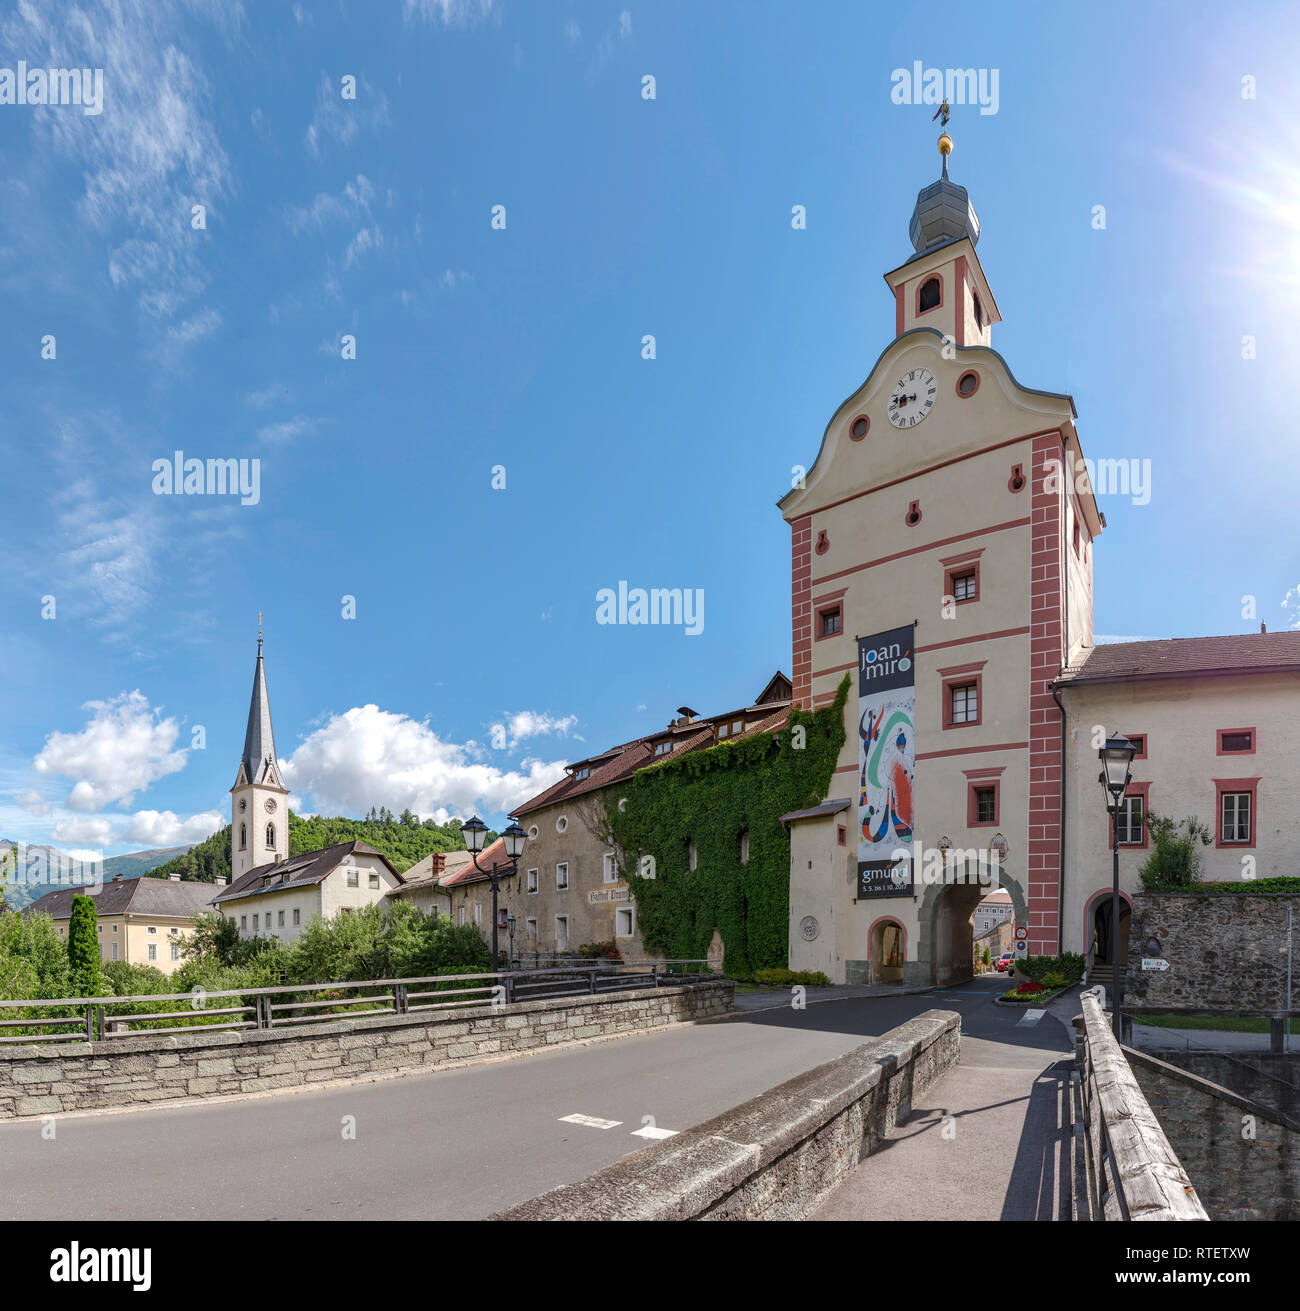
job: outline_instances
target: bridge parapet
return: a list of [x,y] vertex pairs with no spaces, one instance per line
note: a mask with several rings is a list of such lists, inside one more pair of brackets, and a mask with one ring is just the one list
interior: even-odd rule
[[1110,1221],[1145,1220],[1208,1220],[1208,1215],[1140,1087],[1096,995],[1085,993],[1082,998],[1083,1014],[1075,1022],[1081,1122],[1075,1129],[1081,1138],[1075,1218]]

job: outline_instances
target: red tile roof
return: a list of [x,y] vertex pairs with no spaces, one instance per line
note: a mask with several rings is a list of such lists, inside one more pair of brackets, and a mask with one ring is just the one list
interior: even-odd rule
[[[521,817],[555,803],[601,790],[613,783],[629,777],[639,769],[692,751],[719,745],[714,725],[743,716],[748,720],[747,728],[722,742],[740,741],[762,733],[773,733],[784,726],[790,714],[790,702],[786,701],[757,704],[722,714],[698,718],[687,724],[670,724],[659,730],[576,763],[592,765],[589,776],[579,781],[573,772],[511,812],[514,817]],[[666,737],[672,738],[672,753],[655,757],[652,745]]]
[[1097,682],[1120,682],[1168,678],[1278,672],[1300,672],[1300,631],[1290,630],[1283,632],[1185,638],[1106,644],[1088,648],[1074,665],[1063,671],[1057,681],[1061,685]]
[[483,870],[476,869],[472,857],[470,863],[438,880],[440,887],[452,887],[485,880],[490,877],[488,872],[494,862],[504,864],[506,860],[504,837],[499,837],[479,854],[478,863],[483,866]]

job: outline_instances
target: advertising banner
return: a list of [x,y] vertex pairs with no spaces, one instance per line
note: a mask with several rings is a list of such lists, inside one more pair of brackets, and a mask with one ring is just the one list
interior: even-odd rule
[[915,698],[914,627],[910,625],[859,639],[859,731],[858,898],[911,895],[914,879],[912,860]]

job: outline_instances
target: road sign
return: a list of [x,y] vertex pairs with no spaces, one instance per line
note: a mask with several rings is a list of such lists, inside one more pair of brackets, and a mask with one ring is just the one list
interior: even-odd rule
[[1026,940],[1028,933],[1027,927],[1023,926],[1017,926],[1015,930],[1015,936],[1017,940]]
[[1020,939],[1015,942],[1014,947],[1015,953],[1019,955],[1027,955],[1027,941],[1024,939]]
[[1157,971],[1162,972],[1169,970],[1169,963],[1167,960],[1158,958],[1143,958],[1141,967],[1143,971]]

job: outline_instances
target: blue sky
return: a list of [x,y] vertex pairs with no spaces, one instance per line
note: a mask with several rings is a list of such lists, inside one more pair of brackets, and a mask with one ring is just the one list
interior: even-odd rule
[[[893,334],[893,303],[880,275],[910,254],[906,227],[916,192],[938,172],[930,107],[893,103],[890,73],[913,64],[998,70],[998,112],[954,111],[952,176],[967,186],[982,221],[981,259],[1004,316],[993,340],[1022,384],[1073,394],[1088,455],[1151,460],[1150,504],[1103,499],[1108,526],[1095,551],[1098,634],[1135,637],[1241,632],[1296,622],[1283,600],[1300,578],[1294,504],[1300,376],[1289,364],[1300,267],[1300,145],[1292,67],[1298,15],[1282,5],[964,5],[470,2],[226,4],[4,7],[0,62],[104,68],[104,111],[0,104],[0,345],[4,362],[0,449],[8,531],[0,577],[0,836],[110,852],[196,840],[228,818],[262,610],[278,750],[301,809],[359,814],[372,804],[494,819],[556,776],[557,764],[662,725],[683,702],[711,714],[749,702],[789,656],[789,534],[774,503]],[[704,631],[596,625],[595,594],[619,583],[704,590]],[[189,457],[260,460],[259,501],[153,494],[153,462],[179,449]]]

